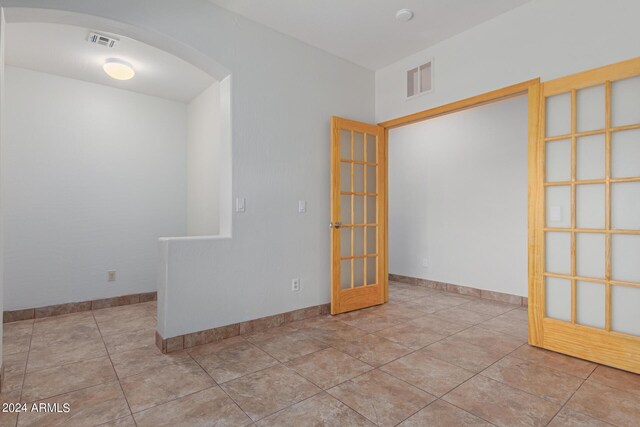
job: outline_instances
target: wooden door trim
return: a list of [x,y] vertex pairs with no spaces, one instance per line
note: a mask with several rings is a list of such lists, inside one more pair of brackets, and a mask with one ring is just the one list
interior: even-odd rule
[[527,94],[530,87],[540,84],[540,78],[533,79],[464,99],[401,117],[379,123],[379,126],[390,129],[415,123],[444,115],[495,102],[517,96]]

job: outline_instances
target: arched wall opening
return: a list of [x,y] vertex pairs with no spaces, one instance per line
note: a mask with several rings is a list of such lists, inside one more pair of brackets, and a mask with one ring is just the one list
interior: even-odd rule
[[[5,311],[25,313],[34,308],[48,307],[39,312],[77,311],[92,301],[109,299],[104,304],[116,304],[158,291],[158,239],[167,237],[212,236],[231,236],[231,76],[227,70],[196,50],[160,34],[115,21],[85,14],[40,9],[10,8],[6,10],[5,42],[6,50],[2,155],[3,242]],[[101,72],[104,58],[121,55],[136,68],[136,76],[129,82],[113,82]],[[82,38],[91,31],[119,39],[120,50],[91,45]],[[60,44],[75,36],[79,44],[62,48]]]

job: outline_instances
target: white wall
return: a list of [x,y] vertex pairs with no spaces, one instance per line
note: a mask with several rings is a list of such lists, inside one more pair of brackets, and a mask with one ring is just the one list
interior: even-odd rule
[[187,149],[187,232],[188,236],[219,235],[220,227],[219,203],[221,182],[220,177],[221,141],[222,143],[221,127],[220,82],[215,82],[188,104]]
[[[640,14],[640,2],[636,0],[533,0],[533,1],[423,51],[395,63],[376,72],[376,120],[382,121],[402,116],[538,77],[547,80],[638,56],[640,51],[640,26],[637,21]],[[406,93],[406,71],[432,57],[434,58],[434,92],[408,101],[404,97]]]
[[[145,30],[147,35],[155,33],[199,51],[231,71],[231,114],[233,196],[247,199],[247,213],[233,215],[233,238],[194,238],[164,240],[161,253],[167,256],[164,264],[159,265],[160,274],[158,328],[163,338],[329,302],[329,162],[330,116],[334,114],[368,122],[374,121],[374,76],[372,72],[235,15],[204,0],[144,0],[133,2],[126,0],[99,1],[51,0],[4,0],[5,7],[32,7],[86,13],[113,20]],[[307,199],[307,214],[297,214],[298,199]],[[293,277],[301,278],[301,291],[290,291]]]
[[[5,22],[4,11],[0,6],[0,148],[3,146],[4,142],[2,134],[4,127],[4,109],[5,87],[4,83],[5,71],[4,47],[5,37]],[[4,214],[4,199],[0,191],[0,312],[4,311],[4,248],[3,250],[4,236],[3,218]],[[3,328],[0,328],[0,367],[3,363]],[[1,162],[2,158],[2,153],[0,149],[0,172],[2,168]],[[0,183],[3,181],[0,177]]]
[[[527,96],[516,98],[444,116],[392,130],[389,135],[389,231],[390,273],[399,274],[494,291],[526,296],[527,292]],[[424,257],[428,263],[426,269],[422,264]]]
[[[162,236],[178,236],[186,234],[186,104],[14,67],[6,67],[6,120],[3,129],[1,177],[4,212],[5,309],[9,310],[156,290],[157,239]],[[107,270],[117,270],[117,282],[107,282]]]

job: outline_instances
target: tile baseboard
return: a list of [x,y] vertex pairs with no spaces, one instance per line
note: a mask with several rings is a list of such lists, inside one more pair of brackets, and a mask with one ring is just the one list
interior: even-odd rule
[[485,299],[495,301],[518,305],[528,307],[528,297],[524,297],[510,294],[492,291],[484,290],[476,288],[418,278],[394,274],[389,274],[389,280],[392,281],[429,288],[462,295],[467,295]]
[[287,324],[288,323],[331,313],[330,312],[330,304],[322,304],[247,321],[172,337],[164,339],[156,330],[156,346],[164,353],[169,353],[189,348],[196,346],[220,341],[224,339],[260,331]]
[[108,298],[79,302],[66,303],[41,307],[8,311],[4,311],[3,316],[3,323],[9,323],[24,320],[28,320],[94,310],[152,301],[157,300],[157,292],[148,292],[146,293],[132,294]]

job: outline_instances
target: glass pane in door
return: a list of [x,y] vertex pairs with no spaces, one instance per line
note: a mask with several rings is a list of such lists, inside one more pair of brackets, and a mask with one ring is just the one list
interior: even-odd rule
[[579,281],[576,284],[576,323],[587,326],[601,328],[605,328],[605,284]]
[[548,277],[545,284],[546,306],[546,317],[566,321],[571,321],[571,284],[570,280]]
[[611,296],[612,300],[611,314],[612,312],[611,327],[613,331],[625,333],[640,336],[640,288],[636,287],[618,286],[612,286]]

